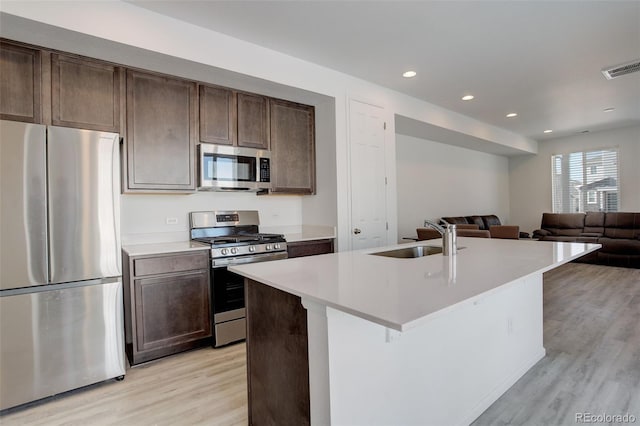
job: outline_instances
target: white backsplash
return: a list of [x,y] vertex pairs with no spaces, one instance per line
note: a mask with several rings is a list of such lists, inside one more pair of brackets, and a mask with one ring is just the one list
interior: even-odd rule
[[302,219],[301,196],[258,196],[254,193],[198,192],[190,195],[154,194],[127,194],[121,195],[121,233],[123,245],[165,242],[185,241],[189,239],[189,231],[188,214],[192,211],[223,210],[258,210],[260,217],[260,227],[301,227]]

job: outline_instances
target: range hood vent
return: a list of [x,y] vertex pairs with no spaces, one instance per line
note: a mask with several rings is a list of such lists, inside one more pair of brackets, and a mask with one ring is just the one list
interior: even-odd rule
[[628,74],[640,71],[640,59],[623,64],[617,65],[612,67],[608,67],[602,70],[603,75],[609,80]]

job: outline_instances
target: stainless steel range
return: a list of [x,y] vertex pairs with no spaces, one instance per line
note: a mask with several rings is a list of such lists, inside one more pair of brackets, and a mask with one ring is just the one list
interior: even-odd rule
[[246,335],[245,323],[244,278],[227,270],[227,266],[287,258],[287,247],[285,237],[280,234],[267,234],[259,232],[259,216],[257,211],[203,211],[205,212],[190,212],[190,235],[192,240],[211,245],[211,264],[212,268],[211,283],[213,302],[212,316],[214,333],[213,346],[217,347],[245,339]]

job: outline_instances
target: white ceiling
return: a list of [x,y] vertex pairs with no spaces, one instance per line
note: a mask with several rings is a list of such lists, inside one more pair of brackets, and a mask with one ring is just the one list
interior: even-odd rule
[[[536,140],[565,136],[587,130],[592,131],[640,124],[640,72],[608,81],[601,73],[601,69],[640,58],[640,1],[282,1],[145,1],[129,1],[147,9],[223,33],[367,80]],[[404,79],[401,74],[410,68],[419,74],[413,79]],[[475,95],[474,101],[464,102],[459,98],[468,93]],[[509,119],[504,116],[510,112],[518,112],[518,117]],[[544,135],[544,129],[553,129],[553,133]],[[609,107],[615,108],[614,112],[602,112]]]

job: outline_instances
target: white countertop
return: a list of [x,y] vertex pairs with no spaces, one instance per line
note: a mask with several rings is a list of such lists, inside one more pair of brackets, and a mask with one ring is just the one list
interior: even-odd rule
[[299,225],[297,226],[284,226],[260,227],[260,232],[284,234],[285,238],[288,243],[295,242],[328,239],[332,239],[336,238],[336,227],[320,225]]
[[232,271],[284,291],[400,331],[404,331],[419,325],[435,314],[444,312],[455,305],[471,298],[480,298],[493,290],[529,275],[544,272],[599,248],[599,244],[567,243],[539,241],[468,238],[460,237],[457,246],[465,246],[454,256],[434,255],[409,259],[398,259],[368,254],[389,249],[425,245],[439,246],[441,239],[385,247],[282,260],[229,267]]
[[144,244],[133,244],[123,245],[122,248],[129,256],[151,255],[158,254],[164,254],[176,252],[180,252],[198,250],[205,250],[210,249],[209,245],[204,244],[192,241],[181,241],[177,242],[154,243]]

